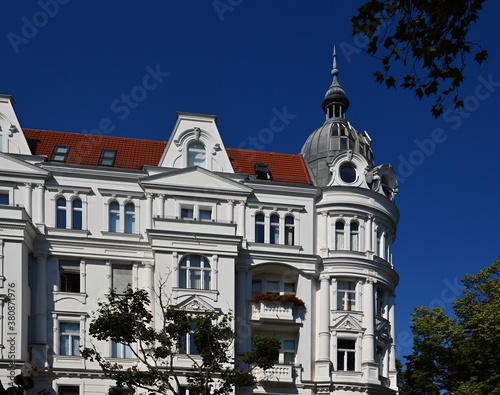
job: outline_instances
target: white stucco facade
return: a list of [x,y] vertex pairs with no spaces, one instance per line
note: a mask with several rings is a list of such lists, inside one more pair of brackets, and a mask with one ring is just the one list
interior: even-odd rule
[[[236,172],[219,133],[214,116],[180,113],[159,163],[136,169],[70,164],[55,156],[39,155],[29,146],[14,112],[10,96],[0,96],[0,280],[0,379],[5,386],[27,361],[37,368],[35,393],[47,387],[60,394],[104,394],[113,383],[101,376],[97,365],[81,358],[73,347],[93,344],[105,355],[126,366],[135,363],[110,344],[89,338],[88,328],[98,301],[104,299],[110,288],[127,284],[149,290],[153,299],[159,282],[164,282],[174,304],[193,310],[202,308],[233,312],[237,318],[236,359],[251,349],[252,334],[276,335],[282,343],[279,360],[272,370],[258,373],[259,385],[243,392],[281,394],[396,394],[395,327],[395,289],[399,280],[392,261],[392,247],[399,215],[393,200],[398,188],[391,165],[374,166],[369,145],[372,141],[356,132],[344,118],[348,105],[337,88],[336,75],[324,103],[327,120],[319,132],[327,131],[328,154],[324,157],[312,149],[314,135],[302,153],[312,181],[305,183],[285,183]],[[269,292],[295,295],[305,303],[303,307],[265,302],[251,303],[252,295]],[[186,261],[203,260],[199,280],[190,280]],[[186,367],[190,362],[179,355],[176,364]]]

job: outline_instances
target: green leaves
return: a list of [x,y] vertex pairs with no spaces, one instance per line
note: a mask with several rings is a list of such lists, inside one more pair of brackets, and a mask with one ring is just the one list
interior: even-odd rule
[[[149,295],[145,290],[134,290],[129,287],[122,296],[111,290],[106,301],[100,302],[95,317],[90,325],[90,335],[99,340],[113,341],[131,349],[138,364],[126,368],[102,356],[96,347],[82,349],[81,354],[84,358],[97,362],[105,375],[116,381],[117,388],[127,388],[131,395],[138,389],[149,394],[178,394],[179,376],[186,376],[191,390],[202,395],[226,395],[233,392],[233,386],[251,386],[255,384],[255,378],[249,369],[241,369],[235,365],[233,358],[235,334],[233,328],[233,315],[211,311],[189,312],[169,304],[159,296],[160,317],[155,323],[151,313]],[[257,348],[245,358],[245,363],[256,364],[264,369],[272,367],[280,349],[280,342],[274,337],[269,338],[260,336],[253,340]],[[175,363],[178,357],[191,362],[191,369],[177,369]],[[184,345],[189,339],[193,339],[196,350],[187,355]],[[109,393],[114,394],[112,388]]]
[[412,315],[412,329],[414,336],[413,354],[407,357],[406,369],[401,373],[401,393],[405,395],[453,393],[458,395],[481,394],[500,394],[500,345],[498,341],[500,334],[500,261],[496,261],[489,267],[482,270],[475,276],[467,275],[462,281],[464,285],[463,296],[455,301],[453,307],[457,318],[449,318],[442,309],[428,309],[424,307],[417,307]]
[[[398,85],[405,89],[413,90],[420,100],[424,96],[437,95],[431,111],[436,118],[443,113],[445,101],[449,96],[455,106],[460,102],[458,91],[463,82],[467,59],[472,47],[481,48],[478,44],[467,41],[469,30],[475,22],[485,0],[473,0],[461,1],[451,0],[417,1],[389,0],[378,1],[370,0],[359,8],[357,14],[351,19],[354,35],[362,35],[368,38],[366,52],[380,60],[382,64],[382,70],[374,73],[377,82],[385,82],[387,88],[394,88]],[[487,60],[488,54],[486,50],[480,50],[474,56],[474,61],[480,64]],[[394,73],[393,66],[400,66]]]

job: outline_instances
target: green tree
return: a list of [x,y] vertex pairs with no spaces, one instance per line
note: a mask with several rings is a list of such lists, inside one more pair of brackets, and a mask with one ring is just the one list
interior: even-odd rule
[[[420,99],[425,96],[436,95],[435,103],[430,111],[436,118],[443,113],[445,99],[450,96],[456,108],[463,107],[463,102],[459,96],[459,89],[464,80],[464,72],[469,58],[473,55],[473,60],[479,64],[487,60],[488,53],[479,44],[469,41],[468,34],[476,20],[485,0],[370,0],[358,9],[358,13],[352,19],[353,33],[365,36],[368,40],[366,51],[381,61],[383,70],[374,72],[376,80],[390,88],[399,85],[403,88],[413,90]],[[392,65],[403,64],[405,72],[401,75],[395,75]]]
[[500,315],[500,259],[481,271],[475,276],[468,275],[462,280],[464,287],[463,296],[454,302],[453,307],[456,317],[448,317],[442,308],[434,308],[430,310],[424,307],[418,307],[412,315],[412,329],[414,337],[413,354],[407,357],[406,369],[402,373],[400,390],[402,395],[432,395],[437,394],[476,395],[489,395],[500,394]]
[[[151,312],[149,295],[144,289],[135,290],[128,288],[124,295],[120,295],[111,289],[106,301],[100,302],[96,317],[90,325],[89,334],[99,340],[110,341],[121,344],[130,349],[138,363],[128,368],[110,361],[99,353],[96,347],[82,349],[82,355],[87,359],[98,362],[105,375],[116,381],[117,388],[127,388],[129,394],[134,394],[137,389],[147,394],[179,394],[180,377],[186,375],[189,389],[202,395],[222,395],[229,394],[234,386],[253,386],[256,382],[252,369],[256,366],[266,370],[272,367],[279,354],[280,341],[274,337],[254,336],[253,341],[255,350],[246,354],[242,362],[248,365],[245,370],[236,365],[231,355],[235,339],[233,315],[207,311],[191,313],[177,307],[163,303],[163,298],[159,298],[162,322],[157,324],[155,329]],[[181,371],[175,367],[175,359],[182,354],[191,361],[192,367]],[[188,336],[193,336],[197,352],[187,353],[186,341]],[[112,388],[109,393],[114,393]]]

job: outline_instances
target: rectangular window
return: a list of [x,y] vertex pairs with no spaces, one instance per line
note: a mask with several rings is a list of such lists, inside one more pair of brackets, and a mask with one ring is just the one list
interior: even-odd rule
[[340,371],[355,371],[355,340],[340,339],[338,340],[337,365],[338,363],[337,370]]
[[200,220],[203,221],[211,221],[212,219],[212,213],[211,209],[200,209],[199,214]]
[[296,344],[295,340],[284,340],[283,345],[283,360],[284,364],[294,364],[295,362],[296,348]]
[[1,192],[0,195],[0,204],[3,205],[9,205],[9,194],[7,193]]
[[194,217],[194,211],[192,207],[188,208],[189,207],[183,207],[185,208],[181,208],[181,219],[193,219]]
[[117,152],[114,150],[103,150],[102,149],[101,154],[99,161],[99,165],[102,166],[107,166],[111,167],[114,166],[116,154]]
[[195,339],[195,324],[191,322],[191,328],[190,332],[185,335],[181,337],[180,342],[179,349],[179,353],[182,354],[199,355],[199,353],[196,347],[194,339]]
[[60,355],[76,356],[80,355],[79,351],[80,343],[80,323],[60,323]]
[[60,285],[60,291],[65,292],[80,293],[80,261],[64,260],[60,260],[59,263]]
[[356,310],[356,290],[355,292],[356,284],[353,282],[346,282],[342,281],[338,283],[338,289],[337,296],[338,294],[337,305],[337,310]]
[[57,145],[54,149],[51,159],[51,161],[64,162],[66,162],[68,154],[69,154],[70,147],[68,146],[63,146]]
[[115,358],[134,358],[134,356],[131,349],[128,345],[125,345],[120,343],[112,342],[112,357]]
[[295,295],[296,291],[296,284],[293,282],[285,282],[284,285],[284,293],[286,294],[290,294]]
[[117,264],[113,264],[112,269],[112,288],[116,290],[117,293],[124,293],[128,286],[132,286],[132,266],[128,265]]
[[280,291],[280,285],[279,281],[267,281],[267,285],[266,290],[267,293],[279,293]]
[[377,289],[376,298],[376,315],[381,316],[383,316],[384,310],[384,293],[381,289]]
[[58,395],[79,395],[79,387],[77,386],[58,386]]
[[262,293],[262,281],[258,280],[253,280],[252,283],[252,295],[256,295]]

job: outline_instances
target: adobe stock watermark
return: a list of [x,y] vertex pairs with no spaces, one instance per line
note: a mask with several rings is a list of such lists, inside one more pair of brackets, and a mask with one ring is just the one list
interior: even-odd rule
[[[171,73],[162,71],[158,63],[154,68],[148,65],[144,68],[146,72],[140,83],[134,86],[126,93],[122,93],[119,98],[113,100],[110,104],[110,110],[119,120],[123,121],[130,115],[131,111],[137,108],[148,97],[149,93],[158,88],[160,85]],[[104,117],[98,123],[95,128],[89,130],[83,129],[81,133],[87,135],[88,138],[84,139],[77,147],[78,158],[83,158],[88,155],[95,145],[99,144],[103,135],[112,133],[116,128],[116,122],[110,117]]]
[[[451,281],[447,279],[443,280],[444,287],[442,289],[439,297],[432,300],[427,305],[429,309],[436,308],[444,308],[451,305],[462,293],[464,286],[458,277],[456,277]],[[401,359],[401,347],[410,347],[413,343],[413,336],[411,332],[403,331],[396,334],[396,357]]]
[[250,135],[238,145],[237,149],[243,149],[262,150],[274,140],[276,134],[282,132],[288,124],[289,125],[291,120],[295,119],[298,115],[289,113],[286,105],[280,110],[275,107],[271,110],[274,115],[270,120],[268,126],[259,130],[256,135]]
[[242,0],[213,0],[212,5],[219,18],[220,21],[223,22],[225,18],[224,14],[228,12],[233,12],[237,6],[238,6],[244,1]]
[[[416,139],[414,141],[416,148],[405,156],[399,154],[398,159],[399,163],[395,167],[398,177],[398,181],[402,183],[415,172],[416,168],[422,165],[436,150],[439,144],[447,141],[448,137],[445,130],[441,128],[435,128],[431,133],[429,137],[422,140]],[[476,77],[479,83],[474,89],[474,93],[464,98],[464,105],[461,109],[448,110],[443,113],[443,120],[449,125],[452,130],[456,130],[461,126],[464,119],[468,119],[473,113],[479,109],[481,102],[488,100],[500,85],[500,81],[494,81],[491,73],[486,78],[483,76]]]
[[18,54],[20,50],[20,46],[23,44],[27,44],[38,35],[39,31],[47,25],[51,19],[57,16],[60,10],[60,6],[68,4],[71,0],[39,0],[37,4],[41,8],[29,18],[24,15],[21,19],[22,25],[20,29],[20,34],[8,32],[7,37],[15,53]]

